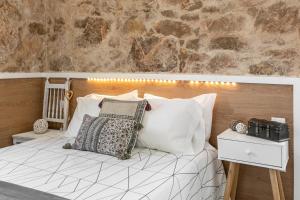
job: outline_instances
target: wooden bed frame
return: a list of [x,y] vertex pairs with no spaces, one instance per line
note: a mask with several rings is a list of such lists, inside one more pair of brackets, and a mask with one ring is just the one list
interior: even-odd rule
[[[98,93],[115,95],[125,93],[138,88],[140,98],[145,93],[149,93],[172,98],[176,97],[187,98],[201,94],[214,92],[218,94],[217,100],[215,105],[211,139],[210,143],[217,147],[216,138],[218,134],[225,130],[233,119],[240,119],[246,121],[252,117],[264,118],[269,119],[273,116],[282,117],[286,118],[290,128],[290,158],[287,169],[287,173],[283,173],[283,181],[285,194],[287,200],[293,200],[294,177],[293,134],[293,85],[247,84],[238,84],[235,86],[204,84],[191,84],[187,81],[179,81],[175,84],[171,83],[119,82],[99,82],[89,81],[85,79],[72,79],[71,88],[74,92],[74,96],[70,103],[70,114],[74,112],[76,105],[76,97],[83,96],[92,93]],[[6,98],[1,98],[0,103],[1,114],[0,117],[0,146],[6,146],[11,144],[11,135],[21,132],[32,130],[32,125],[35,120],[42,117],[43,87],[44,79],[39,78],[33,79],[18,79],[18,83],[13,79],[0,81],[0,95]],[[273,199],[268,170],[252,167],[242,166],[240,170],[240,176],[237,194],[237,200],[269,200]],[[224,163],[226,170],[228,164]],[[60,82],[57,78],[55,81]]]
[[[200,84],[192,84],[188,81],[177,81],[177,83],[119,82],[115,81],[105,82],[89,81],[85,79],[72,79],[71,89],[74,91],[74,96],[70,103],[71,115],[76,107],[76,97],[83,96],[92,93],[98,93],[112,95],[122,94],[137,89],[141,98],[145,92],[170,98],[187,98],[206,93],[217,93],[218,95],[214,111],[213,123],[212,128],[212,133],[210,143],[217,148],[217,135],[226,130],[233,119],[239,119],[245,121],[253,117],[269,119],[272,117],[284,117],[289,124],[291,136],[289,137],[293,138],[293,87],[288,85],[245,84],[227,85],[198,83]],[[239,184],[236,199],[241,200],[271,200],[273,199],[268,170],[252,167],[242,166],[240,170]],[[287,173],[282,173],[285,194],[287,200],[293,200],[293,175],[294,171],[293,156],[293,139],[290,142],[290,158],[287,169]],[[224,163],[226,171],[228,167],[228,163]]]

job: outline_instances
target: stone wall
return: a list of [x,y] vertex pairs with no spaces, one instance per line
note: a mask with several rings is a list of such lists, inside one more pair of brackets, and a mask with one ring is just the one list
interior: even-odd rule
[[46,53],[47,35],[47,31],[44,25],[46,20],[45,16],[45,6],[43,0],[0,0],[0,72],[16,72],[20,71],[29,72],[36,72],[43,71],[43,69],[46,65]]
[[283,1],[275,0],[20,0],[0,0],[0,21],[1,25],[0,52],[0,63],[2,71],[41,71],[122,72],[163,72],[243,75],[247,74],[295,76],[300,76],[300,0],[287,0]]

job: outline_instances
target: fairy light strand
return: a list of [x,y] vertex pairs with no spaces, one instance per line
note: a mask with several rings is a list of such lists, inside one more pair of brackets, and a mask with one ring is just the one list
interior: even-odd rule
[[[170,84],[175,84],[182,80],[176,80],[158,79],[140,79],[142,78],[137,79],[119,78],[96,78],[90,77],[92,78],[87,78],[88,81],[93,82],[108,82],[127,83],[151,83]],[[215,81],[196,81],[192,80],[188,82],[191,85],[197,85],[202,84],[214,86],[235,86],[238,84],[234,82]]]

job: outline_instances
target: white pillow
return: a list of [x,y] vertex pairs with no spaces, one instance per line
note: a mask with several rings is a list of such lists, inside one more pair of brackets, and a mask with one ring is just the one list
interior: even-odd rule
[[77,100],[77,106],[75,110],[74,114],[66,132],[65,135],[71,137],[76,137],[78,133],[82,123],[84,115],[87,114],[91,116],[96,117],[99,115],[100,111],[99,104],[102,100],[104,98],[110,98],[122,100],[137,100],[138,98],[138,91],[136,90],[129,93],[124,94],[116,96],[103,95],[97,94],[91,94],[84,97],[78,97]]
[[[217,94],[213,93],[209,93],[211,94],[205,94],[201,95],[191,98],[198,102],[201,106],[203,110],[203,118],[205,122],[205,137],[206,141],[208,141],[210,137],[211,133],[212,124],[213,110]],[[145,99],[167,99],[164,97],[156,96],[151,94],[147,94],[147,92],[144,96]]]
[[147,99],[152,108],[151,111],[145,112],[143,123],[143,128],[139,133],[138,142],[138,146],[174,153],[179,153],[192,154],[197,153],[203,150],[205,142],[205,130],[203,118],[198,116],[202,116],[202,110],[196,101],[192,100],[176,99],[177,100],[159,99]]

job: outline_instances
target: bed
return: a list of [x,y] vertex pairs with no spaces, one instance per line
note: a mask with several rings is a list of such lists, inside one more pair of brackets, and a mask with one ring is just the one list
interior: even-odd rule
[[66,143],[72,143],[74,139],[63,135],[58,136],[53,133],[53,137],[47,137],[27,142],[22,144],[0,149],[0,181],[11,183],[51,194],[73,200],[114,200],[118,199],[127,200],[136,200],[140,199],[157,200],[165,200],[169,199],[178,200],[194,199],[197,200],[214,200],[223,199],[224,190],[226,179],[222,163],[217,158],[217,150],[207,142],[203,151],[194,155],[172,154],[145,148],[134,148],[132,159],[122,161],[110,156],[89,152],[65,149],[61,147]]

